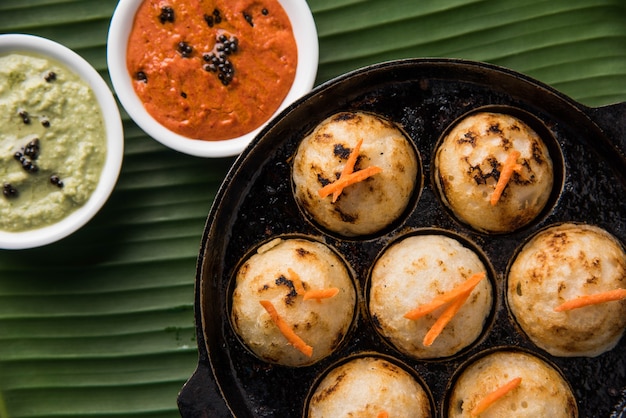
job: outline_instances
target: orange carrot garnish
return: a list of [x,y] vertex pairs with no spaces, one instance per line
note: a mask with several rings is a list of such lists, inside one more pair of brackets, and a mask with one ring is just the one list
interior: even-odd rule
[[569,300],[554,308],[554,311],[558,312],[580,308],[595,304],[621,300],[626,298],[626,289],[620,288],[590,295],[583,295],[571,300]]
[[502,171],[501,169],[500,175],[493,193],[490,199],[490,204],[495,205],[497,204],[505,188],[513,174],[514,171],[518,171],[521,169],[521,165],[517,163],[517,159],[520,157],[521,153],[517,150],[513,150],[509,155],[503,164]]
[[472,275],[466,280],[452,289],[442,294],[435,297],[431,302],[418,307],[406,313],[404,317],[411,320],[415,320],[420,318],[425,315],[434,311],[445,304],[452,301],[469,290],[470,291],[474,289],[477,285],[485,276],[485,272],[480,272]]
[[382,411],[378,413],[377,418],[388,418],[388,414],[387,411]]
[[474,288],[467,290],[463,293],[455,298],[436,321],[426,334],[423,341],[424,346],[431,346],[434,341],[441,333],[445,327],[452,319],[460,309],[469,297],[473,289]]
[[305,355],[311,357],[313,352],[313,348],[305,343],[290,327],[278,313],[270,300],[261,300],[260,303],[268,313],[275,324],[276,324],[280,331],[285,337],[289,343]]
[[518,377],[511,380],[502,386],[491,392],[481,399],[471,411],[470,413],[473,418],[479,415],[492,405],[495,402],[513,390],[521,384],[522,378]]
[[338,190],[342,190],[347,187],[354,184],[362,181],[372,176],[381,172],[383,170],[377,166],[371,166],[364,169],[354,172],[339,179],[334,182],[327,185],[323,187],[318,191],[318,195],[322,198],[324,198]]
[[316,299],[319,301],[322,299],[331,298],[338,294],[339,290],[338,288],[326,288],[328,289],[310,290],[304,293],[303,300]]
[[298,274],[290,268],[288,268],[289,280],[293,283],[294,287],[295,290],[298,295],[302,295],[306,292],[304,288],[304,286]]
[[[361,137],[354,148],[350,154],[342,171],[340,177],[341,178],[353,173],[354,169],[363,140]],[[332,202],[334,203],[337,199],[341,193],[343,189],[340,189],[333,192]]]

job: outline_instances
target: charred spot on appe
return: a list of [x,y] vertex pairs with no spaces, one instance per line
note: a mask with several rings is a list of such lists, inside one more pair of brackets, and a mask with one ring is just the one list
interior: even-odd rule
[[501,134],[502,132],[502,131],[498,122],[497,122],[490,124],[488,128],[488,132]]
[[472,131],[467,131],[461,139],[460,137],[457,141],[458,144],[468,143],[472,145],[474,147],[476,144],[476,135],[477,134]]
[[275,284],[279,286],[283,286],[282,285],[289,287],[293,292],[295,289],[293,282],[285,277],[284,275],[281,275],[275,280]]
[[333,150],[333,154],[343,159],[347,159],[351,153],[351,149],[346,147],[342,144],[338,143],[334,145]]
[[381,367],[388,370],[393,373],[395,374],[398,372],[398,368],[390,363],[385,362],[381,362]]
[[331,183],[333,183],[332,182],[321,174],[318,173],[317,178],[318,182],[323,186],[325,186]]
[[485,160],[489,165],[491,167],[491,171],[488,173],[484,173],[482,169],[479,165],[475,166],[471,165],[468,158],[464,158],[463,161],[468,164],[469,167],[467,171],[467,175],[474,179],[477,185],[487,184],[487,180],[490,178],[498,179],[500,174],[498,170],[500,164],[498,162],[494,157],[490,156]]
[[354,223],[358,220],[358,216],[350,214],[347,213],[340,210],[341,209],[335,209],[336,212],[340,217],[343,222],[350,223]]
[[312,253],[303,248],[300,247],[296,249],[296,254],[300,257],[304,257]]
[[548,244],[549,248],[553,249],[555,253],[558,253],[564,246],[570,242],[569,235],[565,232],[559,232],[552,235],[549,239]]
[[356,115],[352,113],[344,112],[345,113],[341,113],[333,117],[333,121],[348,121],[357,118],[357,115]]
[[535,161],[539,164],[543,164],[544,162],[544,158],[543,160],[542,155],[539,144],[537,142],[533,142],[532,145],[532,154],[534,161]]

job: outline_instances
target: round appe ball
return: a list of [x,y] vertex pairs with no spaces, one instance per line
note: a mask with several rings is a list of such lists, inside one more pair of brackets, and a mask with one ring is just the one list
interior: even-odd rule
[[[501,113],[481,112],[469,116],[461,120],[444,138],[436,153],[435,162],[435,179],[442,199],[458,219],[479,231],[491,233],[504,233],[513,231],[523,227],[535,219],[545,207],[551,195],[554,181],[553,163],[546,145],[536,132],[518,118]],[[516,166],[499,199],[495,203],[491,201],[497,184],[503,172],[504,163],[514,151],[520,152],[519,157],[515,159]]]
[[[295,197],[300,206],[320,226],[343,236],[352,237],[373,234],[388,226],[401,216],[407,207],[418,181],[419,168],[416,152],[404,132],[392,122],[372,114],[360,112],[342,112],[325,119],[300,143],[293,164],[293,180]],[[361,138],[362,142],[354,167],[354,172],[371,167],[379,167],[382,171],[354,184],[345,187],[334,203],[332,194],[323,198],[318,193],[323,187],[339,179],[351,153]]]
[[[329,355],[337,348],[350,328],[355,311],[356,293],[353,282],[346,266],[340,257],[325,245],[319,242],[298,238],[284,239],[278,238],[258,248],[256,253],[244,262],[237,271],[232,299],[231,320],[234,329],[246,346],[261,359],[270,363],[288,366],[304,366],[312,364]],[[291,330],[313,350],[310,356],[295,347],[279,328],[260,301],[269,301],[287,326]],[[329,298],[305,300],[304,291],[338,288],[338,293]]]
[[528,418],[548,417],[553,418],[578,418],[577,404],[569,385],[557,370],[547,363],[533,355],[523,352],[501,351],[489,354],[470,364],[453,384],[448,405],[448,418],[473,418],[472,412],[485,397],[514,379],[521,378],[519,385],[492,403],[489,407],[479,414],[480,418],[498,418],[505,417]]
[[626,300],[613,301],[557,312],[555,308],[565,302],[581,296],[590,295],[626,287],[626,255],[620,243],[605,230],[593,225],[567,223],[550,227],[536,234],[521,250],[511,265],[507,281],[507,300],[511,311],[522,329],[536,345],[553,355],[565,357],[580,356],[594,357],[614,348],[622,337],[626,324]]
[[307,418],[373,417],[375,418],[386,411],[388,417],[399,418],[426,418],[432,416],[429,398],[421,384],[404,369],[384,359],[376,357],[363,357],[351,360],[330,371],[323,379],[310,398],[307,414]]
[[[394,244],[385,251],[376,262],[371,273],[369,296],[369,310],[373,323],[382,335],[402,353],[420,359],[438,358],[451,356],[473,343],[481,334],[492,309],[493,300],[491,283],[485,266],[475,252],[464,246],[458,241],[443,234],[409,236]],[[425,345],[424,338],[450,303],[418,319],[408,319],[404,315],[416,308],[432,302],[435,297],[454,288],[467,280],[476,273],[485,273],[485,277],[478,283],[462,306],[430,346]]]

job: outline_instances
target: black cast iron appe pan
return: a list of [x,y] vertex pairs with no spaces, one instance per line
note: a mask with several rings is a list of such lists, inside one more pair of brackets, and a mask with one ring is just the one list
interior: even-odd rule
[[[535,347],[519,329],[506,308],[504,285],[508,264],[521,244],[540,229],[559,222],[584,222],[601,226],[625,244],[626,240],[626,103],[597,108],[585,107],[546,85],[508,69],[483,63],[448,59],[409,59],[378,64],[343,75],[318,87],[286,109],[259,134],[235,162],[217,194],[206,223],[198,259],[195,292],[195,315],[199,356],[197,369],[179,393],[178,404],[182,417],[302,417],[307,396],[317,377],[343,358],[361,352],[373,352],[392,357],[420,375],[430,391],[437,416],[441,416],[449,380],[468,359],[496,346],[523,349],[537,354],[555,365],[570,383],[577,399],[580,417],[626,417],[626,337],[613,350],[595,358],[555,358]],[[229,283],[238,263],[251,249],[273,237],[298,233],[325,241],[342,254],[356,272],[360,303],[355,327],[346,338],[346,342],[333,355],[310,367],[292,368],[270,365],[251,355],[234,334],[229,321]],[[374,333],[365,309],[365,284],[370,266],[385,245],[404,233],[417,231],[432,227],[461,236],[484,251],[495,272],[496,296],[493,319],[481,340],[454,357],[433,361],[416,361],[401,355]],[[414,142],[422,160],[423,187],[415,204],[398,223],[374,236],[354,239],[339,238],[319,228],[298,208],[292,193],[290,161],[301,139],[326,117],[338,111],[369,110],[402,125]],[[557,181],[550,210],[529,226],[508,234],[492,235],[481,233],[457,221],[441,204],[431,178],[432,155],[440,135],[461,115],[480,108],[527,113],[540,122],[556,140]]]

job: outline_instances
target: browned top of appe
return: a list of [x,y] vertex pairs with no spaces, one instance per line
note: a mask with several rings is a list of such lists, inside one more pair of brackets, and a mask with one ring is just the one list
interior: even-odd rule
[[[504,233],[519,229],[534,220],[544,208],[551,194],[554,180],[553,164],[544,140],[523,121],[510,115],[490,112],[472,114],[462,120],[446,135],[436,153],[435,166],[437,184],[443,200],[461,221],[480,231],[495,233]],[[507,176],[507,159],[510,159],[509,171]]]
[[[510,417],[525,418],[547,417],[556,418],[578,418],[576,401],[568,384],[556,369],[536,356],[523,352],[501,351],[489,354],[470,364],[463,372],[454,384],[449,401],[447,416],[451,418],[477,417],[488,418]],[[479,413],[481,402],[514,380],[518,380],[518,385],[499,397],[495,397],[488,407]]]
[[320,383],[311,397],[307,414],[307,418],[338,417],[366,417],[427,418],[432,417],[428,396],[419,382],[404,369],[382,358],[372,357],[364,357],[351,360],[337,367],[329,372]]
[[[343,340],[352,322],[355,310],[356,294],[353,282],[345,264],[329,247],[319,242],[298,238],[277,238],[263,245],[241,265],[236,274],[232,302],[231,320],[235,330],[245,345],[257,356],[267,362],[293,367],[310,365],[331,354]],[[332,290],[335,294],[326,298],[307,297],[307,291]],[[269,301],[282,321],[280,325],[265,306]],[[285,330],[300,341],[294,345],[294,340],[286,335]]]
[[558,307],[569,301],[626,288],[626,254],[618,241],[606,231],[596,226],[581,224],[566,223],[548,228],[535,235],[522,249],[513,262],[508,275],[507,292],[508,304],[518,323],[532,341],[540,347],[556,356],[596,356],[613,348],[619,341],[626,327],[626,300],[613,300],[561,311]]
[[[319,225],[343,236],[358,236],[376,233],[395,221],[406,209],[418,180],[419,167],[416,152],[403,131],[393,123],[376,115],[362,112],[342,112],[333,115],[320,123],[299,145],[293,164],[293,176],[295,196],[299,204]],[[345,187],[334,202],[333,196],[320,197],[319,189],[340,179],[343,171],[358,142],[362,141],[354,166],[354,173],[376,167],[381,170],[359,182]]]

